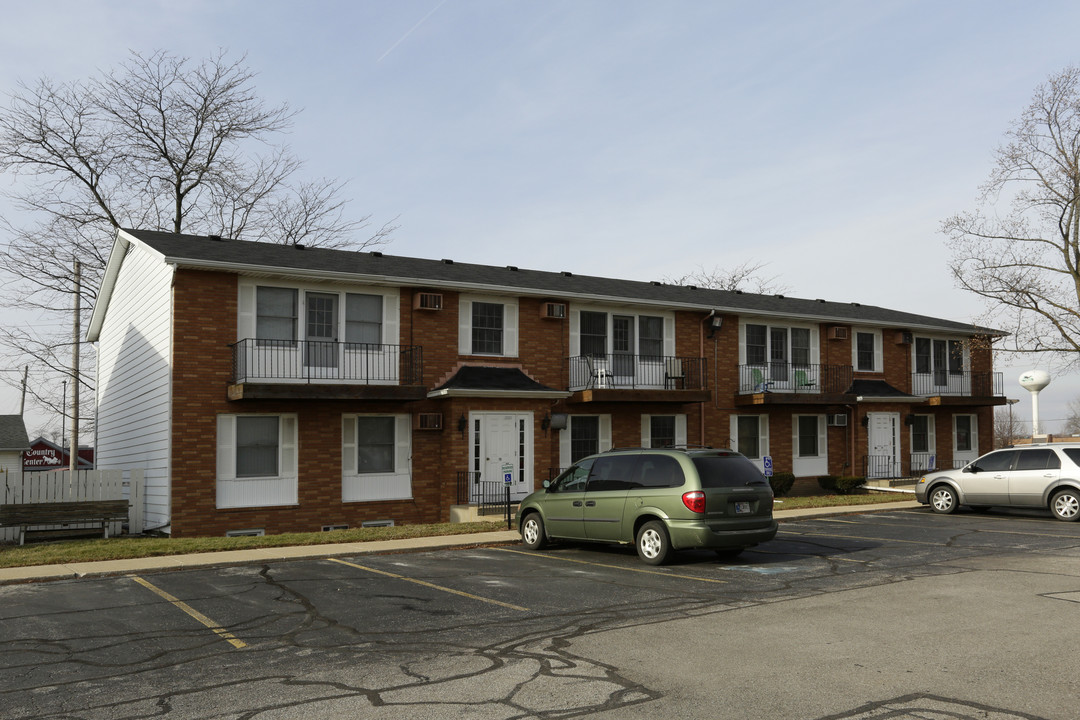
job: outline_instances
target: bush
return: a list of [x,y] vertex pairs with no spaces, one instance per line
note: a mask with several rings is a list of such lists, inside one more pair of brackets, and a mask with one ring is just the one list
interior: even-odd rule
[[791,489],[795,481],[795,477],[793,473],[788,472],[786,473],[778,473],[768,478],[775,497],[781,497],[787,494]]
[[837,492],[837,482],[839,478],[837,476],[829,475],[818,477],[818,483],[821,488],[829,492]]
[[819,477],[818,482],[819,486],[830,492],[843,495],[851,494],[857,491],[859,487],[865,483],[865,477],[848,476],[840,477],[829,475]]

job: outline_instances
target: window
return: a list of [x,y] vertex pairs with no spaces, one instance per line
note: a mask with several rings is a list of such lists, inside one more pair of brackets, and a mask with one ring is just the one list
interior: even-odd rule
[[341,456],[342,476],[342,502],[352,502],[408,499],[412,497],[411,476],[411,439],[413,418],[407,414],[391,415],[343,415]]
[[235,478],[257,477],[276,477],[279,473],[279,418],[275,416],[238,416],[236,420],[236,463]]
[[681,466],[675,458],[664,455],[642,455],[638,473],[638,480],[634,486],[649,488],[678,487],[685,484],[685,476]]
[[580,311],[580,351],[583,356],[589,356],[602,358],[607,356],[607,314],[602,312]]
[[811,361],[810,332],[808,328],[791,328],[791,360],[793,365],[800,366],[804,366],[809,365]]
[[930,416],[924,415],[915,415],[912,421],[911,430],[912,453],[926,453],[931,452],[930,433]]
[[638,455],[616,455],[597,458],[593,463],[586,488],[588,493],[603,491],[627,490],[631,488],[636,475],[639,459]]
[[973,450],[972,431],[972,416],[968,415],[958,415],[954,417],[956,450],[962,452],[967,452]]
[[503,355],[503,334],[504,306],[500,304],[484,302],[472,302],[472,353],[477,354]]
[[993,472],[1010,471],[1016,451],[1010,450],[992,453],[978,459],[975,464],[980,472]]
[[358,294],[348,293],[346,297],[345,338],[346,343],[382,344],[382,336],[383,298],[379,295]]
[[1019,471],[1025,471],[1049,469],[1061,469],[1060,461],[1057,455],[1053,450],[1047,449],[1033,449],[1029,450],[1020,450],[1016,463],[1015,469]]
[[297,339],[298,291],[295,289],[258,286],[256,290],[256,337],[259,345],[268,345],[284,343],[294,343]]
[[762,325],[748,325],[745,327],[746,347],[746,363],[750,365],[764,365],[766,360],[767,352],[767,327]]
[[565,471],[549,486],[549,492],[557,493],[584,492],[593,460],[590,460],[577,464]]
[[291,505],[297,503],[297,419],[295,415],[248,415],[222,414],[217,416],[217,508],[228,508]]
[[571,418],[570,427],[570,459],[572,463],[576,462],[580,459],[599,452],[599,417],[593,416],[576,416]]
[[950,375],[963,375],[963,342],[956,340],[950,340],[948,343],[948,367]]
[[361,474],[382,473],[394,473],[395,435],[395,418],[391,416],[361,416],[356,418],[357,436],[357,472]]
[[875,341],[876,337],[874,333],[864,332],[856,332],[856,367],[857,371],[872,372],[878,370],[875,365],[876,345]]
[[963,341],[957,340],[948,340],[917,337],[914,343],[914,353],[915,373],[932,376],[934,386],[943,386],[948,384],[947,376],[963,376],[965,360],[964,356],[965,350]]
[[650,417],[650,447],[670,447],[678,444],[676,437],[676,419],[674,415],[668,416],[654,415]]
[[749,458],[761,458],[761,445],[759,433],[759,427],[760,423],[759,416],[737,416],[737,449],[739,453]]
[[646,316],[639,316],[638,320],[639,330],[639,354],[643,360],[659,361],[663,355],[663,332],[664,322],[662,317]]
[[797,457],[817,457],[819,454],[818,439],[819,435],[819,417],[814,415],[804,416],[797,416],[797,434],[798,446]]

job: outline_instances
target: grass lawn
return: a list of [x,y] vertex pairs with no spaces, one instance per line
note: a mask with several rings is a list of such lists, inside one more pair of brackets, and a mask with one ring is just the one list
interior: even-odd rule
[[[450,523],[353,529],[329,532],[293,533],[255,537],[168,538],[164,537],[131,537],[84,539],[33,543],[22,546],[8,544],[0,545],[0,568],[124,559],[257,548],[361,542],[447,535],[458,535],[505,530],[505,521],[497,522]],[[778,510],[885,503],[914,499],[911,494],[836,495],[780,498],[774,507]]]

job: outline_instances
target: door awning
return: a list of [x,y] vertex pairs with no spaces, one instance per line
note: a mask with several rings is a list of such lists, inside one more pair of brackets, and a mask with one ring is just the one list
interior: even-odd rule
[[518,368],[490,366],[462,366],[450,379],[427,394],[429,398],[460,397],[497,397],[547,399],[557,399],[569,397],[571,392],[553,389],[535,381]]
[[856,396],[858,402],[924,403],[927,398],[906,393],[894,387],[882,380],[855,379],[844,394]]

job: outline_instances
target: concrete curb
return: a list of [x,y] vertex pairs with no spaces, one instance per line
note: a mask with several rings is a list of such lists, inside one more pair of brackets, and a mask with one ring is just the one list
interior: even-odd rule
[[[0,585],[171,570],[312,558],[470,547],[517,543],[519,534],[511,529],[455,536],[441,536],[393,540],[322,545],[293,546],[139,558],[120,560],[0,568]],[[914,500],[873,505],[858,505],[792,510],[774,510],[774,516],[780,523],[804,518],[918,508],[922,505]]]

